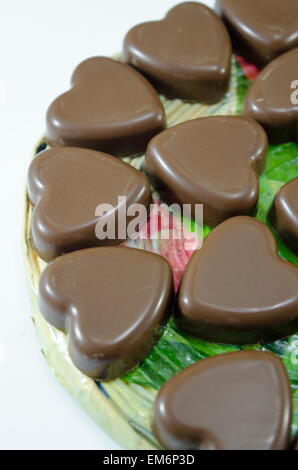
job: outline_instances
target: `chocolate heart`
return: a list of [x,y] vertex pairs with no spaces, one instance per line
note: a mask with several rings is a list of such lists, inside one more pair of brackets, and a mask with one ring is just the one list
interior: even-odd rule
[[298,268],[278,257],[276,242],[268,227],[258,220],[248,217],[236,217],[224,222],[208,235],[201,249],[194,254],[187,267],[181,285],[175,320],[183,331],[211,341],[238,344],[249,344],[274,340],[296,333],[298,329]]
[[233,40],[235,50],[253,63],[264,66],[279,55],[298,46],[298,0],[217,0],[216,5],[226,24]]
[[231,45],[229,37],[221,20],[214,12],[204,5],[194,2],[188,2],[181,4],[170,10],[164,20],[145,23],[136,26],[129,31],[124,41],[123,50],[123,59],[145,74],[162,93],[169,97],[206,102],[215,102],[222,99],[227,89],[230,73]]
[[258,198],[259,190],[258,175],[262,170],[265,164],[267,145],[267,138],[262,128],[252,120],[240,117],[219,117],[201,118],[183,123],[167,130],[155,137],[150,143],[147,150],[145,169],[165,199],[182,204],[191,204],[195,214],[195,204],[204,204],[204,222],[209,225],[216,225],[225,219],[235,215],[251,213],[255,208]]
[[77,251],[58,258],[48,265],[41,275],[39,290],[39,301],[40,311],[52,325],[67,332],[69,353],[76,366],[87,375],[102,380],[112,380],[133,368],[144,358],[162,333],[162,326],[169,316],[172,288],[172,273],[168,262],[161,256],[146,251],[130,248],[102,247]]
[[47,113],[47,140],[50,146],[65,145],[84,147],[100,150],[119,156],[131,155],[145,151],[146,146],[151,138],[165,127],[165,115],[158,95],[149,83],[137,72],[129,66],[108,58],[100,57],[95,57],[82,62],[73,73],[71,90],[59,96],[50,106]]
[[281,189],[276,196],[270,212],[270,218],[273,225],[283,241],[296,253],[298,254],[298,177],[293,180],[281,188]]
[[256,120],[263,126],[267,133],[271,142],[275,144],[291,141],[298,141],[298,104],[294,95],[296,92],[293,87],[298,77],[298,49],[294,49],[276,59],[265,68],[252,85],[247,94],[245,103],[244,114],[249,116]]
[[[126,229],[124,234],[118,231],[118,215],[123,203],[118,200],[118,196],[125,196],[127,207],[132,204],[139,203],[148,206],[151,200],[151,192],[150,185],[146,177],[131,166],[111,156],[92,150],[68,147],[57,147],[41,153],[32,162],[29,170],[28,181],[28,190],[31,203],[35,205],[31,226],[32,241],[35,249],[41,258],[48,261],[64,253],[78,249],[99,245],[112,245],[119,244],[127,238]],[[96,224],[100,221],[101,226],[107,223],[107,227],[115,226],[115,236],[111,232],[112,239],[98,239],[96,232]],[[101,204],[109,204],[113,206],[106,212],[96,213],[96,208]],[[132,217],[127,217],[125,230]]]
[[281,361],[271,353],[255,351],[243,351],[219,355],[203,360],[187,368],[171,379],[162,387],[155,402],[154,425],[154,434],[166,449],[180,450],[281,450],[289,446],[291,423],[291,398],[289,382],[286,371]]

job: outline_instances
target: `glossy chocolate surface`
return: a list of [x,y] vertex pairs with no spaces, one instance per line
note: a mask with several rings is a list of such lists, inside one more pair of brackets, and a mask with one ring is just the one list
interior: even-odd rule
[[183,204],[191,204],[194,212],[195,204],[204,204],[204,223],[213,226],[230,217],[242,214],[249,214],[254,211],[258,199],[259,189],[258,177],[265,165],[267,146],[267,138],[262,128],[254,121],[242,117],[219,116],[196,119],[180,124],[165,131],[152,139],[147,149],[145,169],[155,185],[166,200]]
[[228,34],[220,18],[211,9],[197,2],[186,2],[178,5],[169,11],[163,20],[144,23],[136,26],[129,31],[124,41],[123,50],[123,58],[150,79],[160,92],[171,98],[179,98],[209,103],[221,100],[226,92],[230,74],[231,44]]
[[274,200],[270,213],[270,218],[273,225],[281,238],[289,247],[293,251],[298,255],[298,177],[293,180],[281,188]]
[[49,323],[62,330],[67,332],[69,353],[75,365],[88,376],[102,380],[113,380],[133,368],[144,358],[162,333],[162,326],[171,312],[172,274],[169,264],[163,257],[146,251],[131,248],[101,247],[77,251],[58,258],[47,266],[41,276],[39,290],[39,304],[40,310]]
[[72,88],[57,98],[49,107],[46,120],[47,124],[46,138],[50,146],[59,146],[63,145],[85,147],[94,149],[120,156],[130,155],[144,152],[147,144],[152,137],[163,129],[165,125],[165,115],[159,98],[156,92],[147,80],[131,67],[111,59],[103,57],[95,57],[82,62],[75,70],[72,77]]
[[[93,150],[70,147],[56,147],[41,153],[33,160],[29,169],[28,180],[28,190],[30,201],[35,206],[32,217],[31,228],[32,243],[39,256],[47,261],[67,252],[82,248],[100,245],[117,245],[126,239],[126,235],[118,232],[118,216],[120,208],[117,196],[125,196],[127,205],[135,203],[140,203],[146,206],[151,202],[151,190],[150,185],[146,177],[131,166],[114,157]],[[106,239],[100,240],[96,235],[96,225],[99,220],[108,224],[115,222],[115,239]],[[96,213],[96,209],[99,204],[110,204],[114,209],[102,215]],[[131,218],[127,218],[128,225]]]
[[180,450],[285,450],[289,445],[291,421],[291,398],[289,382],[286,371],[281,361],[272,353],[253,351],[240,351],[216,356],[202,360],[179,373],[167,382],[162,388],[155,402],[154,426],[154,434],[166,449]]
[[183,331],[209,341],[237,344],[251,344],[276,340],[298,332],[298,268],[278,256],[276,242],[269,228],[258,220],[248,217],[234,217],[224,222],[212,231],[205,240],[202,248],[193,255],[185,271],[180,289],[175,321]]
[[298,46],[298,4],[297,0],[216,0],[216,7],[221,14],[233,40],[234,49],[251,62],[262,67],[281,54]]
[[295,90],[293,86],[298,78],[298,48],[277,58],[265,68],[252,85],[247,94],[244,109],[244,114],[249,116],[259,122],[264,128],[268,135],[270,142],[274,144],[291,141],[298,142],[298,103],[295,104]]

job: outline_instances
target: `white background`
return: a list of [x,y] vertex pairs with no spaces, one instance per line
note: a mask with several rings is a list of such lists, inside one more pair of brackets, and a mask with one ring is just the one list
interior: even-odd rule
[[[81,410],[56,381],[41,355],[39,345],[31,322],[21,242],[23,195],[27,169],[34,145],[44,132],[44,118],[47,107],[56,96],[68,88],[71,74],[76,65],[87,57],[99,55],[110,55],[121,50],[122,40],[127,30],[139,22],[160,18],[180,0],[166,0],[2,0],[0,18],[0,187],[1,195],[0,274],[0,449],[119,449],[118,445],[114,442]],[[212,6],[214,0],[202,2]]]

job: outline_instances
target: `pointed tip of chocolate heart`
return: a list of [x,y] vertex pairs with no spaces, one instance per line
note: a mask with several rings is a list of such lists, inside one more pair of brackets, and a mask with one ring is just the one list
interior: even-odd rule
[[155,436],[166,449],[177,450],[283,450],[289,448],[292,408],[289,380],[285,369],[281,361],[271,353],[255,351],[239,351],[204,359],[182,371],[167,382],[160,391],[155,402],[153,428]]
[[274,340],[294,334],[298,328],[298,269],[278,256],[276,243],[272,234],[267,226],[258,220],[248,217],[234,217],[221,224],[208,235],[201,249],[194,254],[187,267],[182,280],[176,312],[176,323],[185,332],[209,341],[234,344],[252,344]]
[[171,312],[171,306],[173,285],[172,272],[168,262],[162,257],[154,253],[131,248],[106,247],[81,250],[58,258],[49,264],[42,273],[39,286],[39,304],[40,310],[50,324],[68,333],[68,351],[76,366],[88,376],[107,381],[117,378],[135,367],[147,354],[162,334],[163,327]]

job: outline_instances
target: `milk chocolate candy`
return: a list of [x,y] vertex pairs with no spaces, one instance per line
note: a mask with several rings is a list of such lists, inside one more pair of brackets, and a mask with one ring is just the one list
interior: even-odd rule
[[[29,169],[28,184],[29,199],[35,207],[33,213],[31,227],[32,243],[39,256],[47,261],[72,250],[99,245],[118,245],[127,238],[127,227],[132,217],[125,219],[124,233],[118,230],[119,213],[124,203],[124,199],[118,200],[119,196],[124,196],[127,207],[135,202],[148,206],[151,200],[151,192],[150,185],[146,177],[129,165],[112,156],[92,150],[72,147],[56,147],[41,153],[33,160]],[[96,230],[98,222],[105,233],[109,228],[115,228],[114,233],[111,232],[110,237],[100,239]],[[109,204],[105,210],[96,210],[100,204]]]
[[269,228],[261,222],[252,218],[243,216],[229,219],[212,231],[205,240],[202,248],[193,255],[186,269],[181,285],[176,313],[176,322],[183,331],[209,341],[237,344],[250,344],[275,340],[298,332],[298,268],[278,256],[276,242]]
[[298,177],[293,180],[281,188],[274,200],[270,213],[270,218],[273,225],[281,238],[289,247],[292,250],[298,255]]
[[172,276],[171,269],[167,261],[158,255],[138,249],[114,247],[99,247],[74,252],[58,258],[49,264],[42,274],[39,287],[39,302],[40,310],[49,323],[62,330],[67,332],[69,353],[75,365],[88,376],[102,380],[112,380],[133,368],[144,358],[162,333],[162,327],[170,312],[172,288]]
[[263,66],[267,64],[279,55],[298,46],[298,0],[217,0],[216,4],[217,8],[221,14],[233,40],[234,47],[237,52],[256,65]]
[[155,185],[166,200],[182,204],[191,204],[195,213],[195,204],[204,204],[204,223],[213,226],[232,216],[252,213],[257,203],[259,191],[258,175],[263,169],[265,164],[267,145],[267,138],[262,128],[253,120],[241,117],[218,116],[214,117],[201,118],[183,123],[167,130],[152,139],[147,150],[145,169]]
[[164,20],[144,23],[136,26],[129,31],[124,41],[123,50],[124,59],[144,74],[158,89],[162,93],[168,97],[209,103],[218,101],[222,99],[227,89],[230,73],[231,45],[228,34],[220,18],[209,8],[197,2],[188,2],[180,4],[168,12]]
[[298,142],[298,111],[297,92],[295,88],[298,75],[298,48],[277,58],[265,68],[252,85],[247,94],[244,109],[244,114],[251,117],[257,121],[263,126],[269,137],[270,143],[277,144],[290,141]]
[[129,66],[105,57],[95,57],[82,62],[75,70],[72,77],[72,88],[67,92],[59,96],[50,106],[47,113],[47,140],[50,146],[59,146],[63,145],[85,147],[103,151],[118,156],[136,154],[144,151],[149,140],[165,127],[165,115],[158,95],[149,83],[137,72]]
[[283,450],[289,446],[292,409],[289,382],[285,368],[279,358],[269,352],[249,351],[241,351],[216,356],[205,359],[187,368],[171,379],[163,386],[158,395],[155,404],[154,423],[153,427],[155,436],[165,448],[176,450]]

